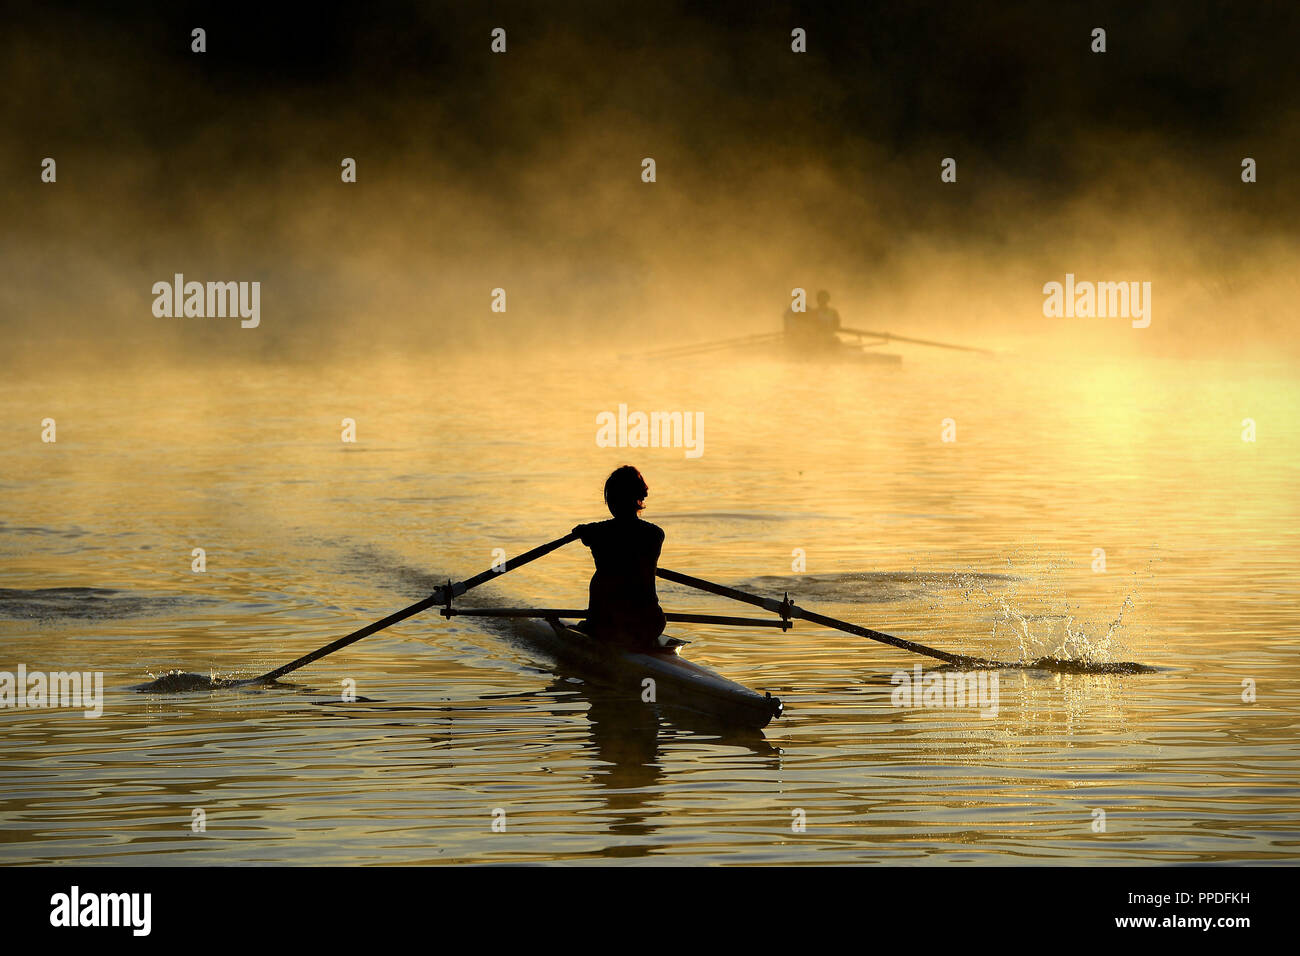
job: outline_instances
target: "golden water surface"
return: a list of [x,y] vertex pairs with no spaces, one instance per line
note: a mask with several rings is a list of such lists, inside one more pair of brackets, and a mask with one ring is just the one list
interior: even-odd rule
[[[0,708],[0,861],[121,864],[384,863],[599,861],[714,863],[1115,863],[1296,860],[1299,843],[1297,615],[1300,392],[1293,366],[1159,360],[1052,362],[909,353],[901,367],[819,366],[758,358],[654,365],[556,357],[400,359],[310,367],[255,365],[0,380],[0,669],[102,671],[105,712]],[[895,708],[891,676],[926,660],[837,631],[680,626],[692,658],[786,701],[787,713],[757,738],[641,721],[644,711],[550,668],[513,631],[425,613],[296,673],[274,688],[149,695],[132,689],[169,669],[249,678],[493,564],[495,548],[513,555],[602,516],[600,481],[624,460],[638,464],[652,486],[646,516],[667,530],[663,566],[764,593],[943,649],[1019,661],[1057,652],[1152,664],[1156,673],[1128,676],[1001,671],[996,717],[968,708]],[[575,544],[473,592],[479,603],[582,607],[591,558]],[[598,448],[596,415],[628,408],[704,413],[703,456],[692,460],[679,448]],[[755,615],[760,611],[660,583],[667,609]],[[57,442],[40,441],[44,418],[57,421]],[[341,441],[343,418],[356,420],[357,442]],[[192,571],[193,548],[206,550],[206,572]]]

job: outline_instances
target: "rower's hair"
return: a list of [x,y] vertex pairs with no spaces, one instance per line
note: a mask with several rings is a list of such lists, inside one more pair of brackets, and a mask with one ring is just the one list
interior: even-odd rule
[[606,480],[604,487],[604,500],[613,517],[634,516],[644,508],[644,500],[648,493],[648,486],[638,469],[630,465],[623,465],[613,471]]

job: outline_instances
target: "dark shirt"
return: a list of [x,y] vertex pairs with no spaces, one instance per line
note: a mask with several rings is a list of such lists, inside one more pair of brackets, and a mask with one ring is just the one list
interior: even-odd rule
[[788,308],[784,316],[784,328],[787,338],[787,344],[797,350],[812,350],[817,351],[838,346],[839,341],[834,331],[842,327],[838,311],[828,307],[816,307],[808,313],[797,313]]
[[827,305],[826,307],[818,307],[814,314],[820,331],[825,335],[830,335],[841,327],[841,320],[838,311]]
[[627,517],[580,525],[574,529],[581,541],[591,549],[596,568],[590,584],[588,614],[584,629],[592,635],[633,645],[650,646],[663,631],[666,623],[655,589],[655,573],[665,535],[662,529],[637,517]]

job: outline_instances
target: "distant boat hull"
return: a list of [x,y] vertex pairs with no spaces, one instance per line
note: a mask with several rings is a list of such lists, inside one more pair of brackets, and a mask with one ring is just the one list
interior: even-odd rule
[[803,349],[787,345],[782,348],[786,358],[797,361],[824,362],[886,366],[897,366],[902,364],[902,356],[896,353],[881,352],[845,344],[833,349]]
[[896,353],[884,352],[836,340],[832,344],[819,341],[808,342],[799,340],[787,335],[784,339],[765,345],[770,354],[792,361],[883,366],[896,366],[901,364],[902,356]]

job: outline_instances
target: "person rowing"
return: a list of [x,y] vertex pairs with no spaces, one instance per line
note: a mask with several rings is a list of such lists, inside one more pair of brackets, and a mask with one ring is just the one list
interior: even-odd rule
[[640,650],[648,650],[669,645],[663,634],[667,621],[658,600],[655,584],[657,565],[666,535],[661,528],[640,518],[639,513],[644,510],[648,487],[641,473],[632,465],[622,465],[609,475],[604,486],[604,500],[612,516],[610,520],[577,525],[572,531],[592,552],[595,568],[590,584],[587,618],[576,627],[591,636]]
[[841,327],[841,320],[838,311],[830,306],[830,293],[824,289],[817,293],[817,309],[810,316],[817,332],[825,343],[839,343],[836,333]]
[[830,306],[830,293],[823,290],[817,293],[817,307],[808,313],[796,312],[791,308],[787,309],[784,318],[784,330],[791,345],[800,350],[818,351],[837,348],[840,344],[836,332],[842,327],[838,311]]

